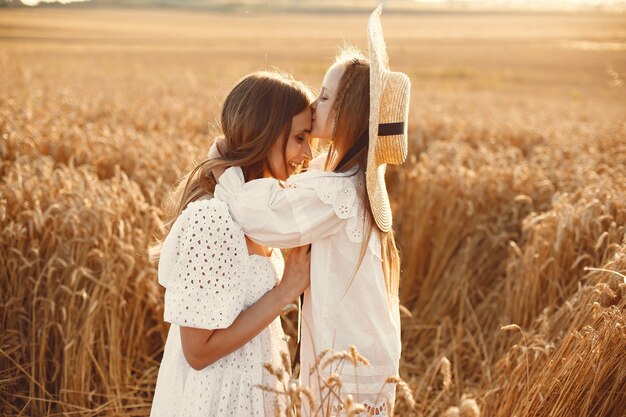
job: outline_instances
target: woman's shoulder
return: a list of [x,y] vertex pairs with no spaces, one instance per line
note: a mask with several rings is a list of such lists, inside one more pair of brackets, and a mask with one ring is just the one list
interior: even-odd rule
[[190,202],[180,214],[174,223],[168,237],[178,238],[180,240],[191,241],[197,238],[213,238],[227,241],[232,245],[246,246],[243,231],[239,225],[234,221],[229,211],[226,203],[218,199],[209,197]]
[[194,224],[198,224],[203,221],[208,221],[213,224],[215,219],[219,219],[225,221],[232,220],[228,210],[228,206],[222,201],[218,199],[206,196],[191,202],[182,210],[176,221],[187,222],[193,220]]
[[165,286],[168,276],[177,263],[186,263],[195,264],[198,259],[205,259],[214,262],[223,262],[230,265],[235,264],[245,265],[248,253],[243,230],[233,219],[226,204],[218,199],[211,198],[193,201],[182,211],[173,224],[163,243],[159,260],[159,282]]

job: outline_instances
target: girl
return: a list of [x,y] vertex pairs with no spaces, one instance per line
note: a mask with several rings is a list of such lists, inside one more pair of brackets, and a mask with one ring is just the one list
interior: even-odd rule
[[[370,366],[346,367],[336,369],[342,380],[342,395],[350,394],[373,415],[386,415],[395,398],[395,385],[384,383],[388,376],[397,376],[401,349],[398,294],[399,258],[391,228],[391,211],[384,181],[386,163],[403,163],[407,153],[407,125],[410,82],[406,74],[389,71],[379,17],[380,7],[372,14],[368,27],[370,51],[369,61],[352,50],[342,54],[326,74],[319,96],[313,104],[313,136],[330,139],[330,148],[325,158],[324,171],[312,171],[289,178],[284,186],[272,178],[248,181],[239,167],[228,168],[220,177],[214,193],[228,204],[232,216],[250,238],[262,244],[280,247],[300,246],[311,243],[311,286],[304,294],[301,355],[301,381],[322,399],[319,381],[327,376],[328,370],[316,365],[315,357],[326,349],[347,350],[352,344],[369,362]],[[344,408],[344,403],[329,396],[324,408],[335,412]],[[311,166],[320,164],[316,159]]]
[[299,296],[309,284],[309,248],[297,248],[291,254],[285,267],[280,252],[249,241],[230,216],[226,204],[213,196],[215,181],[210,171],[216,167],[237,166],[244,179],[249,180],[270,176],[284,180],[311,158],[309,139],[311,128],[310,92],[306,87],[284,74],[261,72],[244,77],[226,97],[221,114],[221,125],[228,150],[223,157],[204,161],[183,180],[170,198],[169,207],[171,227],[159,251],[158,280],[165,288],[165,320],[171,323],[158,377],[151,412],[151,416],[273,416],[274,400],[255,386],[275,383],[263,369],[264,361],[281,366],[281,352],[287,351],[279,316],[283,308]]

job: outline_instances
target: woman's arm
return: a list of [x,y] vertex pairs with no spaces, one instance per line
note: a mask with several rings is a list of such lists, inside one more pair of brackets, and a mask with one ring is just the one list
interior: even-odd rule
[[285,265],[285,270],[280,284],[260,298],[257,302],[241,313],[228,328],[211,330],[188,327],[181,327],[180,329],[183,352],[187,361],[192,368],[200,370],[238,349],[257,335],[275,319],[279,316],[284,306],[296,299],[309,286],[310,274],[310,260],[309,247],[305,246],[292,250]]

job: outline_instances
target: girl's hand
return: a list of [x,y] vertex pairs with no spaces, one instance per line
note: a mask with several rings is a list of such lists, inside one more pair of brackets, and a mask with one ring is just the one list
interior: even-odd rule
[[310,245],[296,248],[290,252],[280,284],[268,292],[250,307],[241,312],[232,324],[227,329],[198,329],[181,326],[181,339],[183,352],[187,361],[192,368],[200,370],[238,349],[257,335],[282,313],[283,307],[292,302],[309,286],[310,278],[310,256],[309,251]]
[[[217,139],[211,146],[207,154],[207,159],[213,159],[220,158],[223,156],[218,146],[223,139]],[[218,168],[214,168],[212,171],[216,181],[219,181],[220,176],[225,172],[225,168],[221,167]]]
[[209,150],[207,154],[207,159],[212,159],[219,158],[223,156],[219,148],[218,149],[218,145],[222,140],[224,140],[219,138],[214,141]]
[[289,254],[285,267],[282,279],[278,287],[283,290],[288,303],[293,301],[309,287],[310,283],[310,244],[292,249]]

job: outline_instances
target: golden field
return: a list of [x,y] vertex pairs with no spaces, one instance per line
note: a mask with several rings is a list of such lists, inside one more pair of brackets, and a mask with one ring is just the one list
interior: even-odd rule
[[[410,160],[387,173],[395,214],[395,226],[402,255],[403,352],[401,375],[408,385],[401,388],[396,416],[623,416],[626,405],[626,15],[594,13],[475,13],[384,14],[383,23],[392,68],[409,73],[413,84],[410,123]],[[4,415],[148,415],[167,327],[162,320],[163,291],[156,281],[156,267],[148,262],[147,249],[158,232],[163,195],[209,148],[221,100],[238,79],[250,71],[279,67],[317,88],[342,39],[365,48],[366,14],[225,14],[171,10],[0,10],[0,413]],[[285,317],[286,331],[293,333],[293,315]]]

